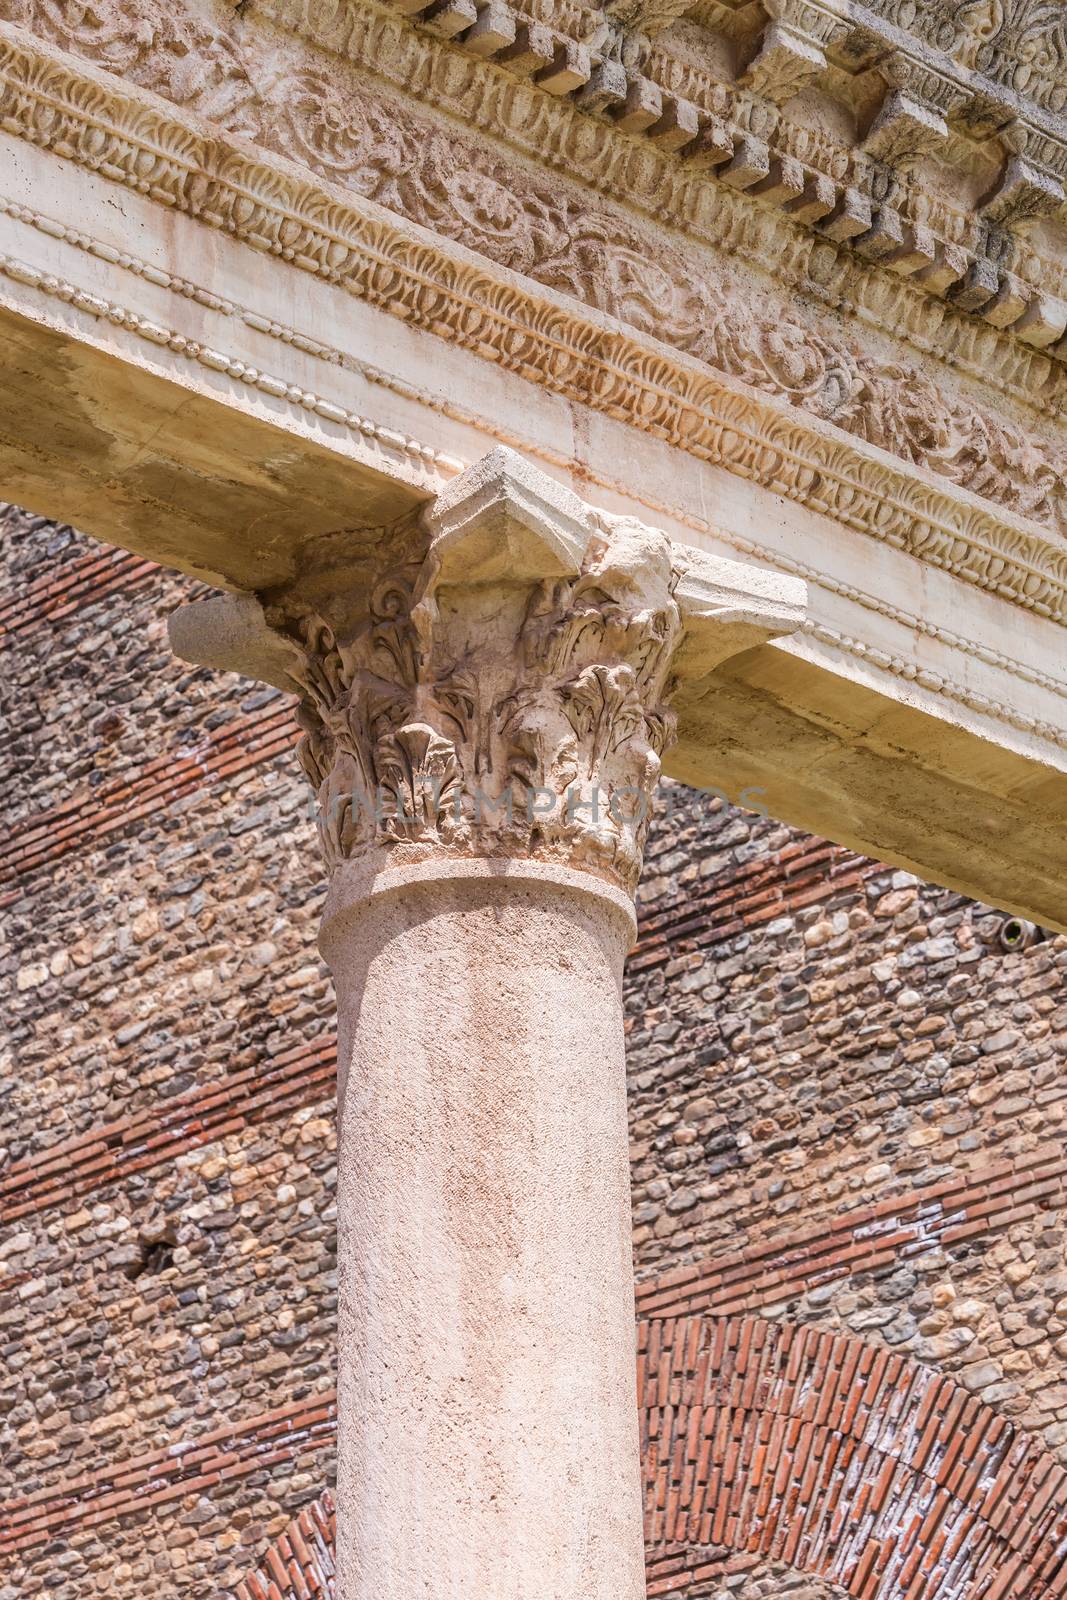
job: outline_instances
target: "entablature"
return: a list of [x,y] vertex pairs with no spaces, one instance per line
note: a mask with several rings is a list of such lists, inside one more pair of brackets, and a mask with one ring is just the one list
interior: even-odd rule
[[[997,413],[941,395],[932,380],[823,339],[782,308],[762,314],[669,230],[630,229],[561,178],[553,211],[549,189],[509,193],[498,146],[474,160],[454,119],[419,144],[416,124],[337,120],[321,79],[263,78],[256,141],[247,104],[231,111],[238,133],[138,84],[0,24],[0,312],[6,343],[0,410],[0,487],[7,497],[223,586],[258,594],[290,581],[316,544],[353,528],[391,525],[501,443],[538,464],[603,514],[632,516],[686,546],[805,580],[811,607],[796,635],[743,653],[681,696],[674,774],[739,794],[766,781],[767,807],[785,820],[982,896],[1045,926],[1062,924],[1062,800],[1067,751],[1062,641],[1067,592],[1063,468],[1052,428],[1029,436]],[[355,12],[380,45],[423,51],[409,24],[369,5]],[[464,57],[433,40],[434,94],[475,82]],[[599,122],[566,109],[593,160]],[[556,107],[552,96],[524,87],[525,103]]]
[[[595,109],[576,89],[546,88],[529,52],[500,47],[499,13],[483,7],[476,25],[446,40],[367,0],[262,0],[226,20],[195,0],[158,18],[151,4],[128,11],[106,0],[81,24],[35,0],[9,1],[40,33],[11,30],[9,126],[40,139],[51,96],[29,103],[56,42],[171,101],[178,117],[206,115],[214,127],[299,158],[312,173],[362,193],[523,273],[647,329],[744,379],[1049,525],[1062,526],[1067,447],[1058,424],[1067,400],[1067,372],[1053,353],[1060,340],[1050,264],[1033,268],[1044,299],[1019,286],[1017,252],[1009,271],[970,259],[966,285],[954,274],[962,244],[931,262],[913,248],[904,258],[892,207],[876,215],[862,187],[848,181],[824,129],[768,111],[777,134],[796,136],[801,167],[821,149],[837,178],[813,178],[816,216],[768,170],[763,177],[759,142],[772,124],[746,115],[743,141],[720,139],[721,118],[675,92],[636,100],[628,134],[621,113]],[[559,7],[550,55],[565,79],[591,54],[581,39],[562,49],[560,23],[588,33],[594,13],[573,3]],[[726,107],[727,85],[710,83],[710,103]],[[945,384],[930,382],[929,361],[941,361]],[[591,202],[582,185],[599,190],[604,202]],[[972,400],[995,395],[995,411]],[[505,146],[520,159],[504,165]]]
[[964,52],[961,59],[864,7],[831,0],[771,0],[765,5],[626,6],[549,6],[542,0],[496,0],[490,9],[467,0],[393,0],[428,35],[497,65],[615,129],[670,154],[684,174],[738,191],[903,278],[942,301],[1062,360],[1067,356],[1067,124],[1057,112],[1016,88],[1008,71],[993,80]]

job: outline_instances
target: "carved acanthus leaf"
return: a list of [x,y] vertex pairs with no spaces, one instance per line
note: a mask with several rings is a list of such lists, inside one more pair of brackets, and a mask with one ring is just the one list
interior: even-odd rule
[[[568,862],[635,887],[662,755],[675,736],[669,697],[679,659],[702,677],[723,657],[799,625],[798,580],[753,573],[749,589],[737,586],[749,569],[690,554],[679,566],[666,535],[631,518],[592,512],[565,489],[505,449],[497,449],[451,484],[427,514],[378,533],[379,569],[356,588],[340,566],[328,618],[308,603],[322,582],[303,583],[260,610],[261,657],[270,666],[284,660],[286,681],[301,692],[302,766],[317,796],[322,843],[329,863],[387,852],[531,855]],[[245,616],[255,602],[228,597],[185,607],[171,635],[185,657],[223,665],[234,606]],[[494,544],[520,554],[519,566],[501,572],[492,553]],[[256,671],[255,651],[244,644],[243,670]],[[724,641],[717,655],[708,633],[718,629]],[[682,657],[678,652],[687,624],[693,636]]]
[[781,106],[820,77],[826,69],[826,58],[819,41],[782,22],[770,23],[763,36],[759,51],[742,76],[742,84]]
[[[255,139],[261,149],[300,155],[308,168],[503,266],[592,307],[729,377],[736,377],[1045,528],[1067,530],[1067,456],[1060,443],[926,379],[918,366],[888,362],[809,311],[768,309],[742,276],[566,185],[560,177],[504,164],[498,151],[408,111],[367,85],[353,95],[328,70],[257,59],[251,30],[236,39],[216,28],[208,77],[185,73],[198,26],[181,8],[147,28],[114,0],[97,0],[93,7],[54,0],[0,0],[0,12],[196,112]],[[5,38],[0,97],[9,128],[281,255],[364,297],[382,275],[366,261],[360,233],[331,209],[331,227],[321,227],[291,199],[277,172],[243,166],[232,152],[216,165],[201,134],[175,124],[164,139],[158,117],[124,98],[93,89],[88,115],[85,84]],[[952,306],[987,317],[986,328],[1010,326],[1014,314],[1028,343],[1055,350],[1054,318],[1039,312],[1024,325],[1025,298],[999,294],[1000,278],[986,259],[946,245],[923,277],[942,292],[969,271],[982,283],[951,294]],[[904,237],[891,207],[873,228],[869,199],[852,187],[836,199],[833,184],[825,197],[803,195],[829,238],[864,237],[870,258],[912,270],[929,257],[923,239]],[[1010,163],[1003,186],[987,199],[985,216],[1022,224],[1056,201],[1048,152],[1031,129],[1024,163]],[[940,125],[896,101],[882,156],[907,162]],[[454,337],[476,338],[462,323],[470,298],[452,305],[447,288],[435,283],[431,326]],[[587,175],[588,128],[580,117],[560,133],[561,162]],[[929,428],[902,427],[895,394],[902,377],[912,394],[930,397]],[[523,97],[508,93],[493,103],[510,140],[519,140]],[[750,138],[725,169],[752,174],[768,157],[768,146]],[[515,364],[514,335],[478,328],[479,347]],[[479,65],[470,61],[447,80],[464,85],[449,105],[461,121]],[[540,346],[521,370],[557,387],[564,383]],[[984,440],[989,450],[938,448],[946,420],[953,436]],[[864,303],[866,315],[883,302],[901,317],[906,300],[879,287]],[[934,93],[913,63],[896,61],[884,70]],[[775,2],[782,25],[794,30],[810,9]],[[641,198],[656,215],[668,215],[666,191],[657,187]],[[971,344],[984,364],[992,344]],[[366,37],[381,45],[387,36],[374,26]]]
[[696,4],[696,0],[607,0],[604,9],[607,14],[617,19],[626,28],[649,38],[662,31],[680,18]]

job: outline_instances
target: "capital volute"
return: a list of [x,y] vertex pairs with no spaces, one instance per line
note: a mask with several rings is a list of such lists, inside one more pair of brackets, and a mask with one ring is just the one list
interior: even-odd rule
[[353,536],[353,560],[345,565],[343,536],[330,539],[329,606],[321,577],[272,596],[217,596],[181,609],[171,620],[171,641],[179,656],[211,666],[227,667],[292,690],[301,697],[302,763],[315,792],[326,859],[409,864],[436,856],[519,856],[565,863],[634,890],[662,756],[676,735],[671,699],[681,681],[708,676],[727,658],[796,628],[803,619],[804,585],[799,580],[673,545],[665,533],[630,517],[599,512],[515,453],[499,447],[454,480],[433,503],[388,529]]

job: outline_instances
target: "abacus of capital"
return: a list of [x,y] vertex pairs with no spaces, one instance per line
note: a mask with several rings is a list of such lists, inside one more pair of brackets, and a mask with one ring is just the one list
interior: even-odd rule
[[650,801],[660,774],[738,798],[757,785],[772,816],[1049,928],[1067,929],[1067,675],[1067,221],[1062,27],[1027,24],[1026,8],[775,0],[759,5],[523,0],[0,0],[0,490],[7,499],[194,577],[218,592],[172,617],[177,655],[295,693],[330,885],[322,935],[340,1011],[340,1600],[637,1600],[643,1590],[620,986]]

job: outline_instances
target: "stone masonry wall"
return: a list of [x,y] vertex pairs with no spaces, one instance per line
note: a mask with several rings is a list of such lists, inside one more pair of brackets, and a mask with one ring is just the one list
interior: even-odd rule
[[[1047,936],[910,876],[868,864],[834,892],[784,915],[769,905],[761,923],[723,940],[666,920],[662,948],[638,952],[630,964],[628,990],[636,1254],[642,1276],[651,1280],[638,1300],[643,1310],[749,1310],[852,1332],[945,1371],[1067,1459],[1067,940]],[[658,900],[674,907],[686,882],[698,906],[705,879],[739,881],[748,861],[781,863],[797,842],[785,829],[729,814],[709,819],[702,799],[682,806],[678,825],[651,843],[645,927],[650,929]],[[665,1266],[681,1269],[662,1287]]]
[[[163,618],[195,585],[12,510],[0,525],[0,759],[7,813],[0,843],[0,984],[5,1025],[0,1074],[0,1599],[177,1596],[208,1600],[231,1591],[331,1477],[334,1181],[332,993],[314,943],[323,886],[285,696],[179,664],[167,652]],[[856,1338],[931,1373],[947,1373],[1021,1439],[1067,1463],[1067,1166],[1062,1133],[1067,1085],[1067,941],[1007,926],[998,913],[752,815],[678,789],[651,835],[639,939],[627,977],[636,1256],[645,1344],[691,1317],[758,1317]],[[834,1583],[764,1559],[708,1549],[678,1592],[824,1600]],[[650,1592],[675,1593],[674,1536],[650,1553]]]
[[164,615],[192,590],[190,583],[12,513],[4,525],[4,793],[10,797],[0,860],[5,1047],[0,1074],[0,1209],[0,1496],[11,1508],[0,1541],[0,1591],[7,1600],[49,1591],[64,1596],[168,1594],[214,1597],[237,1580],[301,1501],[316,1496],[331,1471],[334,1313],[333,994],[314,945],[322,887],[302,782],[293,764],[291,713],[282,695],[183,667],[167,651]]

